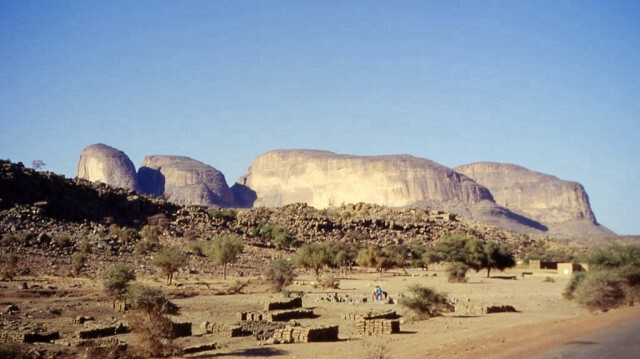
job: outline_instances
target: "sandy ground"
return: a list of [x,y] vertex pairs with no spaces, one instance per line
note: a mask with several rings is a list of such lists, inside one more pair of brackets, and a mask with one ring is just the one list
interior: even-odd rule
[[[340,325],[339,342],[267,345],[250,337],[230,338],[203,333],[199,326],[203,321],[233,323],[240,311],[261,311],[266,300],[283,300],[282,294],[265,293],[267,287],[257,278],[233,278],[225,281],[215,278],[203,278],[196,275],[176,278],[179,286],[165,287],[159,279],[147,278],[147,283],[163,288],[183,310],[177,321],[192,321],[194,336],[177,340],[182,345],[217,342],[223,348],[190,356],[198,358],[280,357],[285,358],[367,358],[370,350],[377,346],[387,349],[389,358],[524,358],[532,356],[552,346],[557,345],[640,314],[640,307],[627,307],[593,315],[573,302],[565,300],[561,294],[569,278],[550,271],[537,271],[523,278],[520,273],[529,269],[515,269],[507,273],[495,272],[493,276],[517,275],[517,281],[486,277],[486,272],[470,273],[469,282],[464,284],[448,283],[442,269],[428,271],[412,270],[407,273],[386,273],[382,276],[372,273],[356,273],[340,280],[340,289],[330,291],[312,287],[313,277],[300,277],[291,290],[304,292],[303,306],[314,310],[318,318],[298,320],[303,326]],[[413,282],[432,287],[459,301],[475,304],[513,305],[519,312],[481,315],[464,315],[460,313],[451,313],[427,320],[402,323],[400,334],[363,338],[355,335],[355,323],[343,319],[344,314],[393,309],[401,313],[401,307],[392,304],[368,303],[338,303],[319,301],[319,297],[331,292],[352,297],[369,297],[375,285],[381,285],[394,299]],[[63,331],[78,330],[70,323],[77,315],[94,315],[97,320],[118,318],[122,313],[114,312],[102,293],[100,280],[57,278],[42,278],[29,283],[40,283],[41,287],[54,286],[57,294],[49,297],[29,296],[17,289],[18,282],[3,282],[0,297],[2,305],[14,304],[20,307],[20,315],[13,317],[2,316],[5,324],[15,319],[21,321],[20,326],[37,324],[52,329],[57,325]],[[235,281],[252,280],[242,294],[215,295]],[[49,315],[56,308],[61,309],[62,315]]]

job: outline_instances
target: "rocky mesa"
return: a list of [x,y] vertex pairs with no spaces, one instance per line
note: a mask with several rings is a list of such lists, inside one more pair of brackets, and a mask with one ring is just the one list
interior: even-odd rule
[[596,218],[591,209],[588,196],[582,185],[576,182],[563,180],[553,176],[533,171],[517,165],[491,162],[479,162],[455,167],[454,170],[471,178],[489,189],[496,203],[516,213],[544,224],[555,232],[578,233],[584,234],[601,232],[605,236],[613,233],[597,223]]

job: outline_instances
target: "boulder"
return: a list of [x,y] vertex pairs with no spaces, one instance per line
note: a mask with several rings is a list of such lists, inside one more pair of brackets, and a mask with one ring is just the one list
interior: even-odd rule
[[210,166],[188,157],[155,155],[145,157],[145,158],[138,172],[138,179],[143,193],[161,197],[173,203],[181,205],[196,205],[226,207],[234,207],[233,195],[226,182],[224,175],[216,169]]
[[104,144],[94,144],[87,147],[81,152],[78,164],[76,177],[94,182],[101,182],[116,187],[124,188],[139,191],[135,167],[133,163],[125,153],[119,150]]

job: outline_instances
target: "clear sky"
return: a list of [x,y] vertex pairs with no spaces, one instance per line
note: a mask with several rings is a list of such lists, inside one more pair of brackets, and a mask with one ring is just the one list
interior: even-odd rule
[[89,144],[104,143],[124,151],[138,167],[147,154],[185,155],[206,163],[223,172],[230,184],[243,174],[256,156],[272,149],[307,148],[361,155],[405,153],[429,159],[450,167],[480,161],[512,163],[584,184],[598,221],[619,234],[640,234],[640,36],[640,2],[636,1],[245,1],[48,1],[0,0],[0,158],[28,164],[39,158],[50,171],[74,177],[80,151]]

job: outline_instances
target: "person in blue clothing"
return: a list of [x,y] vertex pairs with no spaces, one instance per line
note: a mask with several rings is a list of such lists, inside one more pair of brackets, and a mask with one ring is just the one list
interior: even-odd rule
[[377,285],[374,292],[375,298],[375,300],[382,300],[383,294],[383,292],[380,286],[378,285]]

